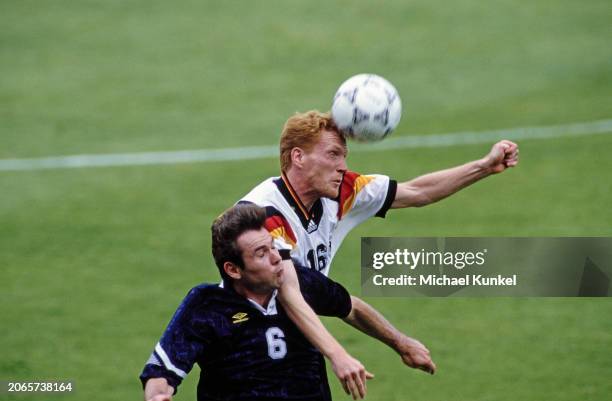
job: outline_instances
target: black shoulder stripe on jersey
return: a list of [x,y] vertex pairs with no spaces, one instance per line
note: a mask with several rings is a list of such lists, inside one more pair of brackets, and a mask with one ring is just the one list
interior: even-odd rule
[[279,210],[272,206],[266,206],[265,209],[266,213],[266,217],[273,217],[277,216],[283,218],[281,219],[286,220],[285,218]]
[[[272,206],[266,206],[264,207],[266,214],[267,218],[276,216],[280,217],[284,220],[286,220],[282,213],[279,210]],[[255,203],[249,201],[243,200],[240,201],[236,203],[239,204],[253,204]]]
[[321,199],[319,199],[314,203],[309,212],[311,216],[305,216],[300,210],[305,208],[303,204],[299,205],[300,200],[293,197],[289,189],[282,178],[274,179],[274,182],[280,192],[299,218],[302,225],[305,230],[309,231],[309,225],[312,220],[318,227],[323,215],[323,205]]
[[375,215],[377,217],[385,218],[387,212],[390,208],[392,204],[395,199],[397,191],[397,180],[390,180],[388,189],[386,197],[382,207]]
[[279,251],[280,257],[281,255],[282,260],[290,260],[291,258],[290,250],[288,249],[280,249]]

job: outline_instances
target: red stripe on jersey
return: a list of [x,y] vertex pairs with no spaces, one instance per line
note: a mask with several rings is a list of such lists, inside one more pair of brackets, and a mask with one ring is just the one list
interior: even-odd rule
[[297,242],[296,237],[290,225],[282,216],[278,215],[272,215],[274,216],[267,217],[265,221],[265,227],[270,233],[274,238],[281,237],[287,242],[294,246]]
[[363,188],[367,184],[374,179],[374,177],[361,175],[351,171],[347,171],[344,175],[340,190],[338,201],[339,201],[339,206],[337,215],[339,220],[350,211],[355,201],[357,195]]
[[354,197],[354,185],[357,178],[360,174],[350,171],[346,171],[343,177],[339,194],[339,206],[337,215],[339,220],[343,216],[343,212],[344,206],[347,202],[347,201],[351,201]]

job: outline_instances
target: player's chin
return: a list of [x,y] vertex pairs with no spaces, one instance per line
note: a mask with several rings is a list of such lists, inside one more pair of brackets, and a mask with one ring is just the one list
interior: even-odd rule
[[335,183],[331,185],[330,186],[326,194],[326,197],[332,199],[338,198],[340,189],[340,184],[335,184]]

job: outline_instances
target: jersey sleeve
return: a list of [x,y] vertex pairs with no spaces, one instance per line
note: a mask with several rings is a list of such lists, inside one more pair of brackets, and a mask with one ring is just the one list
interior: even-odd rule
[[[290,224],[281,212],[273,206],[265,206],[264,208],[266,212],[265,228],[271,235],[273,237],[274,245],[279,251],[283,259],[289,259],[291,251],[296,248],[297,240],[296,236]],[[240,204],[256,204],[248,200],[242,200],[237,203]]]
[[300,288],[305,300],[311,307],[316,314],[326,316],[332,316],[342,318],[346,317],[350,313],[352,306],[350,295],[346,289],[340,284],[330,279],[321,273],[305,267],[300,266],[296,266]]
[[150,378],[165,378],[175,391],[192,368],[198,357],[204,351],[211,340],[210,330],[206,321],[194,313],[198,306],[201,294],[197,287],[190,291],[177,310],[174,315],[145,365],[140,377],[143,387]]
[[397,182],[384,175],[361,175],[351,171],[347,171],[344,176],[340,191],[338,198],[338,224],[333,234],[333,239],[334,243],[340,243],[351,230],[372,216],[383,217],[391,206],[396,196]]
[[373,175],[363,175],[348,170],[344,175],[338,199],[339,204],[338,215],[338,220],[347,219],[361,219],[361,221],[373,216],[381,217],[385,217],[386,213],[392,204],[396,194],[397,186],[396,181],[390,179],[388,176],[375,174]]
[[283,251],[288,254],[291,250],[295,248],[297,241],[296,237],[289,223],[283,215],[275,208],[271,206],[265,207],[266,215],[265,227],[273,238],[275,247],[283,254]]

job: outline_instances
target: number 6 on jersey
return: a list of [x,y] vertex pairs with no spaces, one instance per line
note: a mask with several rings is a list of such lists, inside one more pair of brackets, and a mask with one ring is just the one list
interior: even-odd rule
[[266,338],[268,346],[268,354],[270,358],[275,359],[281,359],[285,357],[287,350],[286,343],[284,339],[285,335],[281,329],[277,327],[270,327],[266,332]]

